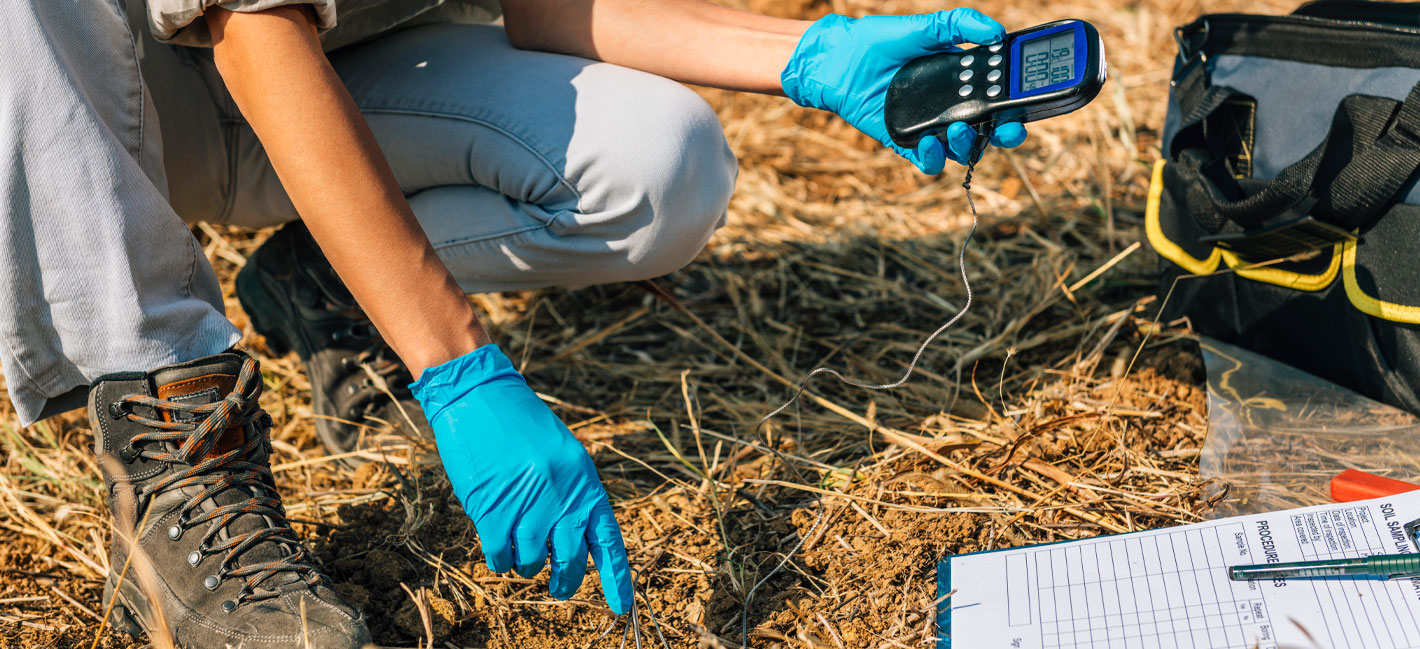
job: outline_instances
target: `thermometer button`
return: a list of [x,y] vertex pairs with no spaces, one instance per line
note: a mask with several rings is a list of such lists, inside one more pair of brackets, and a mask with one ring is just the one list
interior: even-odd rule
[[992,70],[986,75],[986,80],[993,83],[999,80],[1002,76],[1002,70]]
[[988,97],[992,98],[996,97],[1001,93],[1002,89],[1000,85],[992,85],[987,89],[986,93]]
[[974,71],[970,69],[967,69],[962,71],[959,75],[959,80],[963,82],[970,81],[974,75]]
[[988,60],[988,65],[993,66],[998,66],[1002,62],[1003,58],[1000,54],[996,54],[991,56]]
[[958,91],[960,96],[965,97],[971,94],[974,90],[973,85],[967,84],[960,87]]
[[960,59],[960,63],[962,67],[968,67],[972,65],[975,61],[975,57],[968,54]]

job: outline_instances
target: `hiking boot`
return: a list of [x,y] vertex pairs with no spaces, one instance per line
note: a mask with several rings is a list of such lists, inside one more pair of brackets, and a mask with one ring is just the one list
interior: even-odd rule
[[269,465],[271,419],[258,404],[262,381],[257,362],[242,352],[229,352],[144,373],[109,374],[96,380],[89,394],[88,411],[116,529],[104,602],[113,602],[110,624],[135,636],[142,630],[155,639],[167,635],[182,649],[237,647],[354,649],[372,642],[361,613],[337,595],[287,522]]
[[[297,220],[281,228],[252,254],[236,279],[236,293],[256,332],[265,337],[267,347],[279,355],[293,349],[302,361],[311,384],[317,434],[332,454],[344,454],[372,444],[377,433],[384,432],[434,439],[426,419],[410,390],[413,376],[387,345],[332,268],[304,225]],[[353,465],[364,461],[352,456],[345,463]]]

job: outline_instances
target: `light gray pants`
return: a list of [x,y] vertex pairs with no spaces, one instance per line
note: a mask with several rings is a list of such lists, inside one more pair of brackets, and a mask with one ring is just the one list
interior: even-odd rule
[[[237,341],[240,334],[224,317],[220,287],[183,219],[259,227],[297,218],[255,137],[224,92],[206,51],[168,47],[129,33],[122,0],[0,2],[0,211],[0,248],[10,257],[0,269],[0,364],[22,424],[81,405],[86,386],[100,374],[142,370],[220,352]],[[475,292],[627,281],[664,274],[689,262],[723,220],[737,169],[715,115],[694,93],[673,81],[616,66],[511,48],[499,26],[427,25],[394,33],[332,53],[332,61],[364,112],[430,240],[464,290]]]

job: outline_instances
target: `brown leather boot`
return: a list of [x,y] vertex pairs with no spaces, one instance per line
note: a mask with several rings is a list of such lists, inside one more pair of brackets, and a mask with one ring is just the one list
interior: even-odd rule
[[269,466],[271,419],[258,404],[263,382],[256,361],[240,351],[229,352],[144,373],[122,373],[100,377],[91,388],[88,410],[116,530],[104,601],[117,597],[110,619],[115,627],[136,635],[140,628],[153,636],[166,633],[183,649],[237,647],[356,649],[371,642],[362,614],[336,594],[288,523]]

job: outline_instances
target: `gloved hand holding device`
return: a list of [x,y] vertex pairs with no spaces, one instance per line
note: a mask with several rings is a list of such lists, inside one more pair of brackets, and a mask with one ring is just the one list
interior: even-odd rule
[[598,569],[607,603],[616,614],[625,614],[632,605],[632,586],[623,536],[589,454],[563,423],[532,390],[497,345],[485,345],[461,357],[426,370],[412,388],[435,433],[438,449],[456,496],[475,525],[490,569],[499,573],[514,569],[521,577],[534,577],[547,561],[551,547],[551,595],[563,600],[572,596],[583,581],[589,549]]
[[[800,105],[834,112],[863,132],[871,136],[912,162],[925,174],[941,173],[948,158],[965,165],[976,139],[976,132],[965,123],[954,123],[947,129],[947,148],[935,137],[924,137],[915,150],[901,147],[892,142],[884,123],[884,101],[890,81],[905,63],[929,54],[951,50],[963,43],[990,45],[1002,41],[1006,30],[993,19],[973,9],[958,9],[925,14],[898,16],[870,16],[856,19],[832,13],[811,25],[800,41],[780,77],[786,95]],[[1027,135],[1022,125],[1011,121],[995,128],[990,143],[1010,149],[1022,143]]]

